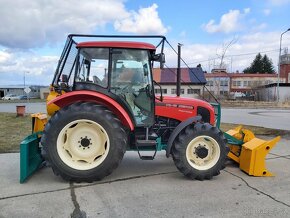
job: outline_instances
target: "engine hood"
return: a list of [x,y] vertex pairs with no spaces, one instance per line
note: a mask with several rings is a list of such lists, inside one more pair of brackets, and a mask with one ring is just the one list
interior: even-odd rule
[[174,96],[164,96],[163,100],[162,101],[158,100],[155,101],[155,115],[175,119],[181,121],[183,121],[191,117],[198,116],[196,115],[200,115],[202,116],[204,121],[211,123],[213,125],[215,121],[215,113],[214,108],[212,105],[205,101],[193,98],[180,97]]
[[207,102],[199,99],[183,97],[173,96],[163,96],[163,101],[161,102],[160,100],[156,100],[156,103],[170,104],[174,104],[188,106],[200,106],[208,108],[213,108],[210,103]]

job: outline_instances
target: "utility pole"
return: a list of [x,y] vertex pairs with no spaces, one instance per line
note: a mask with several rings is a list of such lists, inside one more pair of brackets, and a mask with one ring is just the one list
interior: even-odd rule
[[24,85],[23,90],[23,94],[25,94],[25,90],[24,92],[25,86],[25,74],[26,72],[24,70],[24,77],[23,75]]
[[280,98],[279,99],[279,94],[280,78],[280,72],[281,56],[281,50],[282,38],[283,34],[284,34],[289,31],[290,31],[290,28],[288,29],[281,34],[280,39],[279,55],[278,64],[278,74],[277,89],[277,102],[279,102]]

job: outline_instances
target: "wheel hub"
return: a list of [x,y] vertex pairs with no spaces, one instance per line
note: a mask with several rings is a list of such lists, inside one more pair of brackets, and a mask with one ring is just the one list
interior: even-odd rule
[[81,143],[81,146],[85,147],[85,148],[89,146],[91,144],[90,139],[89,140],[86,136],[85,138],[81,138],[80,145]]
[[199,158],[203,159],[208,156],[208,150],[207,148],[200,145],[199,146],[195,148],[195,153]]

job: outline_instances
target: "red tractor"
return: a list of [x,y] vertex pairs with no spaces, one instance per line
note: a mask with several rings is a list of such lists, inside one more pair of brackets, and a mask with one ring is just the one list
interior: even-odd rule
[[[215,125],[215,111],[212,105],[202,100],[178,97],[155,96],[155,87],[161,89],[160,85],[153,81],[152,69],[154,62],[160,62],[161,68],[165,60],[163,49],[166,38],[162,36],[110,36],[88,35],[69,35],[66,44],[59,61],[50,89],[50,93],[47,99],[47,111],[50,118],[46,124],[41,139],[41,143],[43,147],[42,155],[51,166],[55,174],[69,181],[90,182],[101,179],[110,174],[118,166],[127,150],[137,150],[141,159],[152,160],[157,151],[166,150],[166,157],[171,156],[177,168],[188,178],[202,180],[218,175],[223,168],[228,151],[224,134]],[[124,38],[152,38],[160,40],[158,46],[143,42],[120,41]],[[99,41],[102,37],[116,38],[116,41]],[[152,156],[143,156],[143,151],[152,151]],[[157,48],[162,51],[157,54]],[[83,41],[88,38],[93,40]]]

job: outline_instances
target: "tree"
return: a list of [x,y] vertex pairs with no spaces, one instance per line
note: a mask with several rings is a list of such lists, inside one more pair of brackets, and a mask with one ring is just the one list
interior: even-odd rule
[[265,55],[264,54],[262,61],[264,65],[263,68],[264,66],[264,71],[265,73],[269,73],[271,74],[275,73],[275,71],[273,65],[272,60],[270,59]]
[[260,73],[261,74],[269,73],[271,74],[275,73],[274,70],[273,64],[271,60],[269,59],[267,55],[262,56],[260,53],[258,53],[253,61],[250,66],[244,69],[244,73],[249,74],[249,73],[256,74]]

